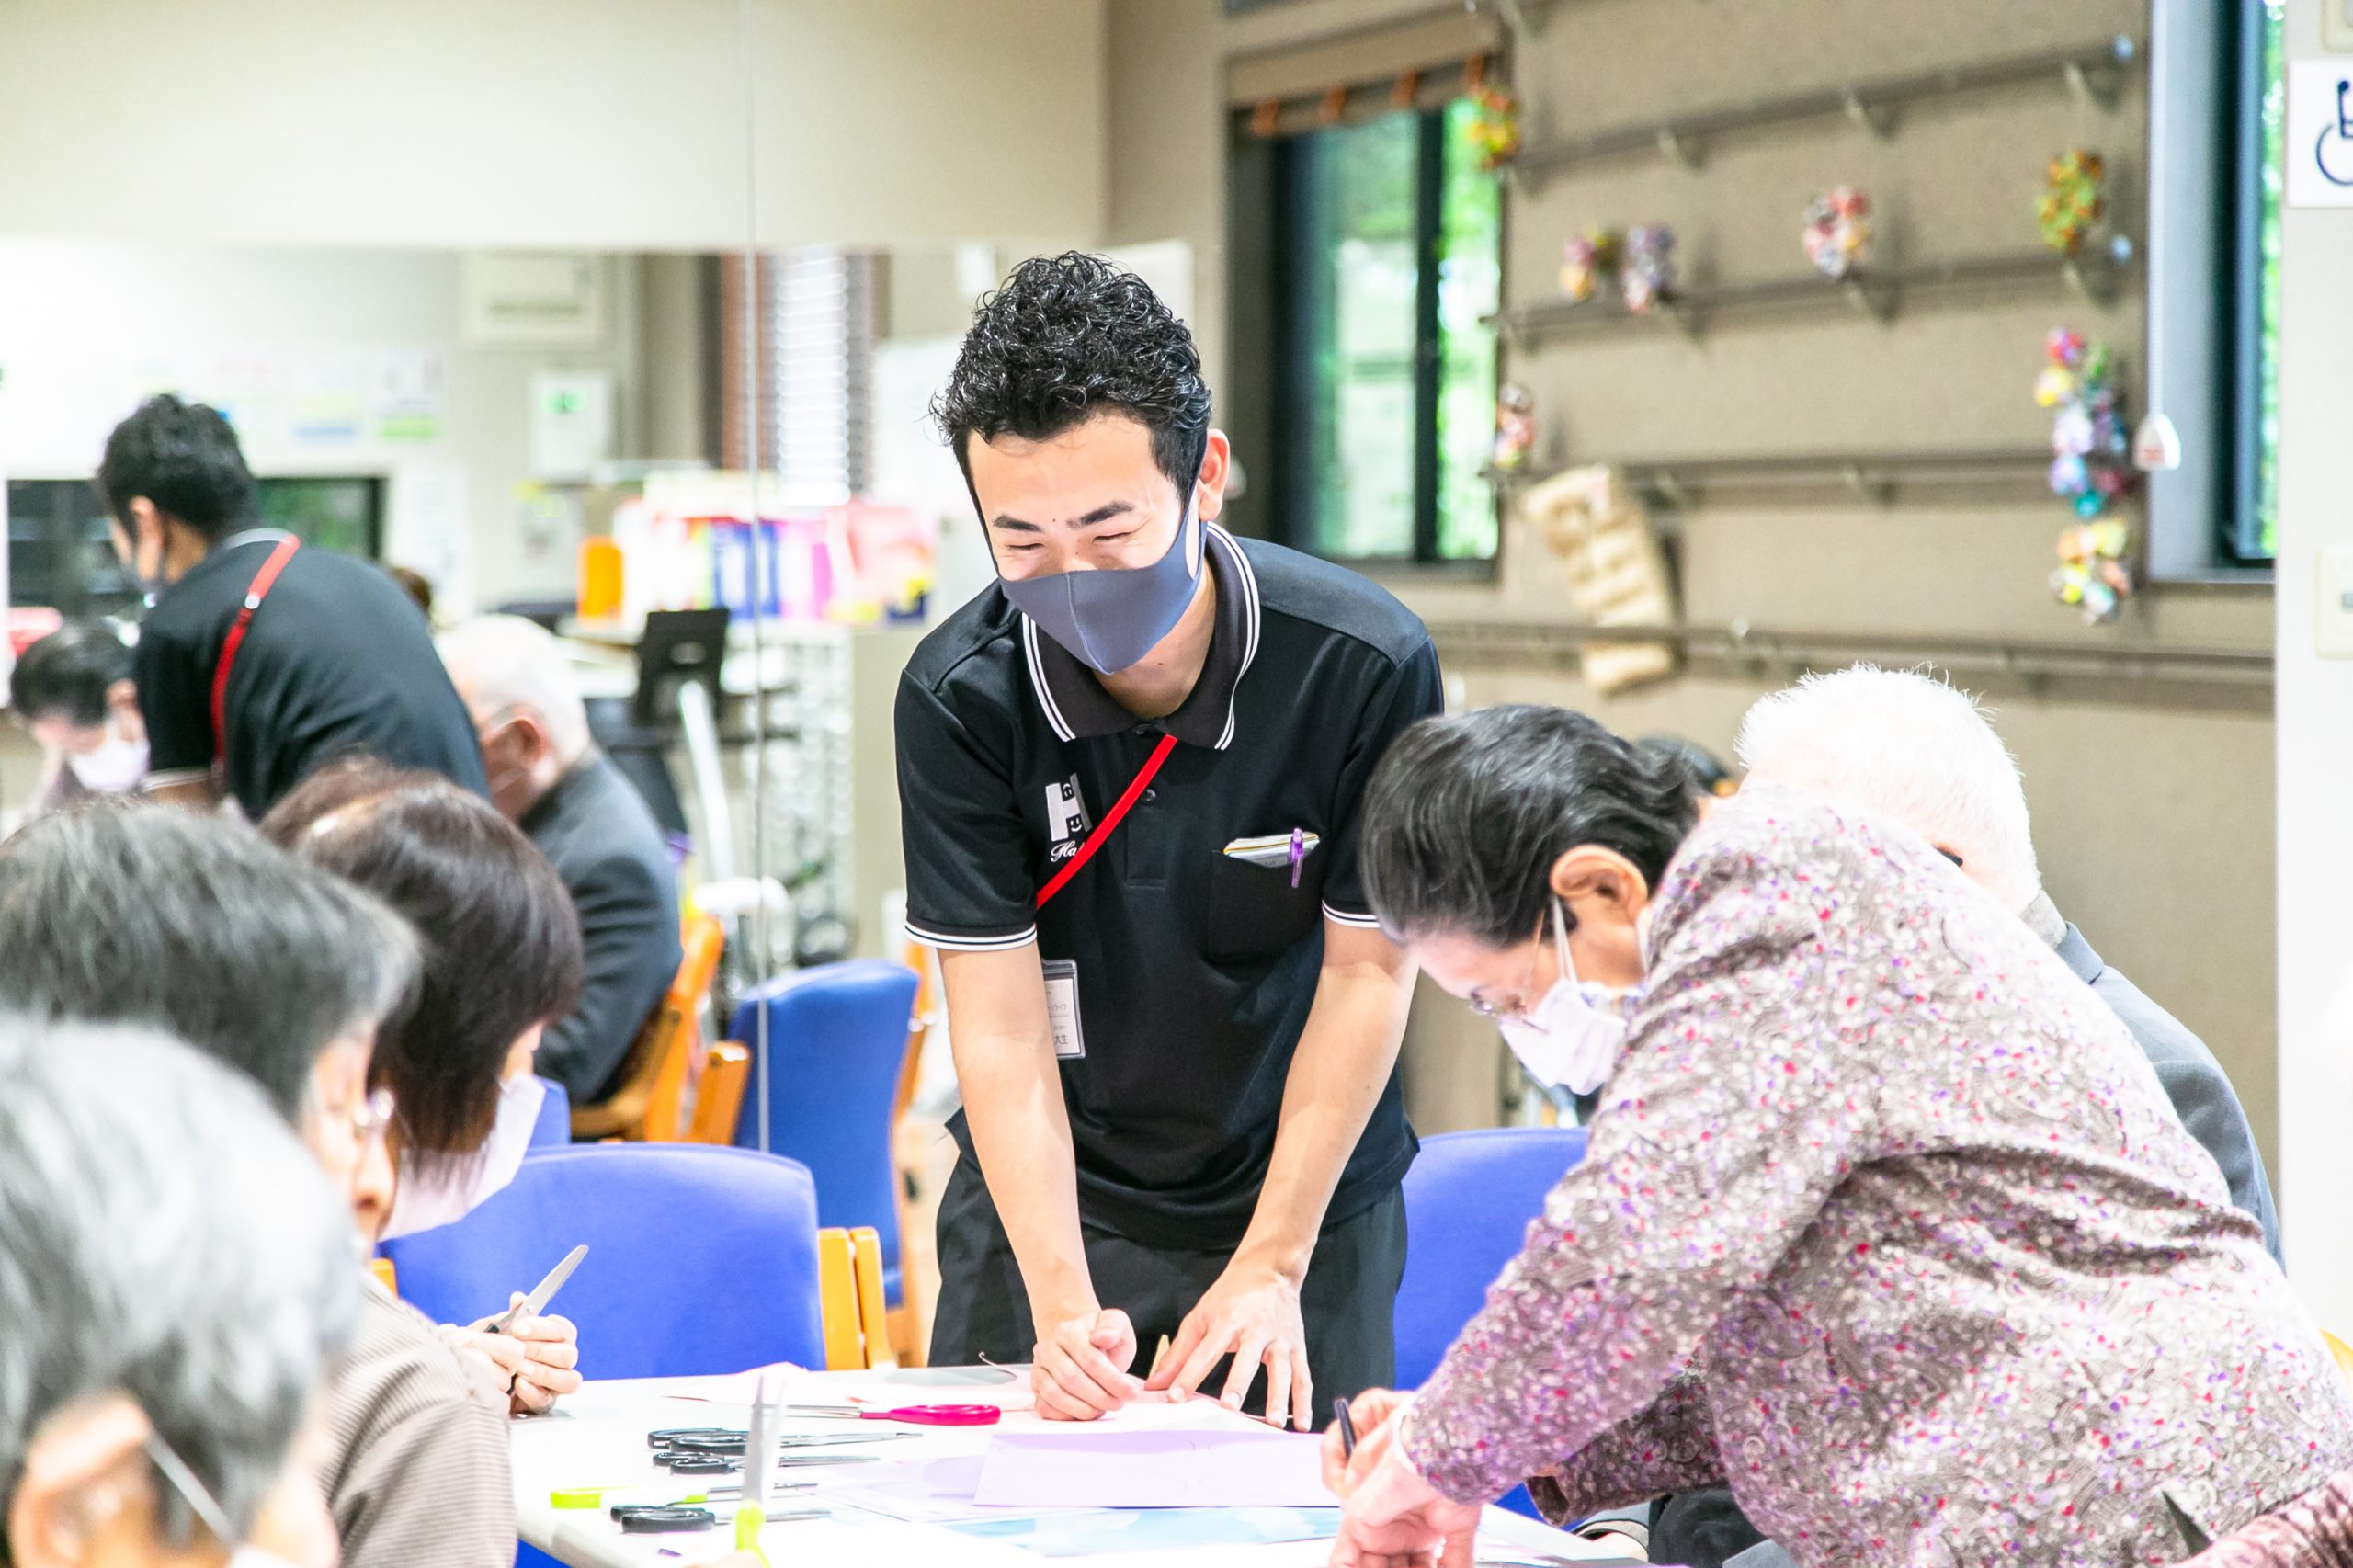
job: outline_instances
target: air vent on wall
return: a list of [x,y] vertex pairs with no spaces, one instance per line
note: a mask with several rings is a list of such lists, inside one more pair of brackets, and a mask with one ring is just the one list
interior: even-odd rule
[[603,342],[606,333],[607,261],[601,256],[564,253],[476,253],[464,256],[461,272],[462,328],[465,344],[477,347],[594,346]]

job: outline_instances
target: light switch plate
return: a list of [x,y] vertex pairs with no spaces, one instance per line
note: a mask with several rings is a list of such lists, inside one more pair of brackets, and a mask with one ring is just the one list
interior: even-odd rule
[[2325,547],[2316,552],[2315,652],[2322,657],[2353,658],[2353,546]]
[[2335,53],[2353,53],[2353,0],[2324,0],[2321,6],[2322,21],[2322,42],[2324,50]]

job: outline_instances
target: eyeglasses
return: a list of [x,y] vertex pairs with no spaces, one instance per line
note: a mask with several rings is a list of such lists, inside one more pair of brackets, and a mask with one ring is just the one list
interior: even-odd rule
[[1550,915],[1548,912],[1540,915],[1539,926],[1533,940],[1535,944],[1528,974],[1518,989],[1519,999],[1506,1005],[1499,1005],[1475,991],[1467,999],[1467,1004],[1477,1016],[1490,1019],[1516,1018],[1525,1013],[1527,994],[1533,989],[1537,969],[1540,964],[1543,949],[1543,939]]
[[364,1144],[382,1136],[390,1127],[396,1110],[396,1101],[392,1090],[380,1087],[370,1092],[350,1114],[349,1120],[355,1137]]
[[310,1110],[326,1123],[341,1121],[347,1125],[355,1140],[365,1145],[383,1136],[395,1118],[396,1101],[392,1089],[380,1087],[369,1092],[352,1108],[346,1112],[331,1111],[320,1105],[314,1094]]
[[165,1439],[151,1429],[142,1444],[151,1461],[221,1545],[231,1548],[240,1540],[240,1535],[211,1492]]

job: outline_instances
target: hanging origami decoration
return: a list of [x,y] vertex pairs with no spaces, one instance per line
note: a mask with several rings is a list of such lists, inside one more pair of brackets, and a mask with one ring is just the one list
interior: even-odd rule
[[1846,279],[1858,266],[1871,237],[1869,199],[1857,187],[1842,185],[1814,199],[1806,210],[1802,244],[1810,264],[1824,277],[1834,280]]
[[2134,587],[2131,569],[2131,531],[2127,522],[2109,514],[2132,483],[2130,447],[2108,349],[2071,329],[2052,331],[2045,342],[2045,364],[2033,387],[2036,403],[2054,415],[2052,463],[2048,477],[2052,492],[2068,504],[2079,521],[2063,531],[2057,544],[2061,564],[2052,576],[2052,587],[2062,602],[2082,608],[2087,623],[2111,622]]
[[1536,442],[1538,431],[1532,392],[1517,383],[1506,383],[1498,391],[1496,425],[1491,457],[1492,467],[1508,472],[1524,467]]
[[1675,235],[1672,229],[1665,224],[1637,225],[1627,232],[1624,242],[1621,289],[1628,311],[1640,314],[1651,313],[1660,302],[1672,300],[1676,284]]
[[2047,165],[2045,192],[2037,204],[2038,226],[2045,244],[2063,255],[2075,256],[2105,215],[2103,159],[2099,154],[2078,148],[2068,151]]
[[1583,303],[1597,295],[1602,278],[1618,271],[1621,258],[1621,241],[1614,230],[1595,228],[1586,230],[1564,242],[1560,278],[1562,292],[1573,302]]
[[1482,170],[1492,173],[1510,162],[1520,149],[1519,103],[1516,96],[1501,86],[1484,85],[1472,92],[1473,115],[1467,132],[1479,156]]

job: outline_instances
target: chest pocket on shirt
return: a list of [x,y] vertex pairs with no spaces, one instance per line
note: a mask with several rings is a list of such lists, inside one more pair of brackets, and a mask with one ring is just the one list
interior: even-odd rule
[[1299,885],[1293,889],[1290,866],[1263,867],[1219,853],[1211,873],[1202,951],[1212,962],[1270,961],[1317,927],[1321,918],[1321,852],[1309,854],[1300,868]]

